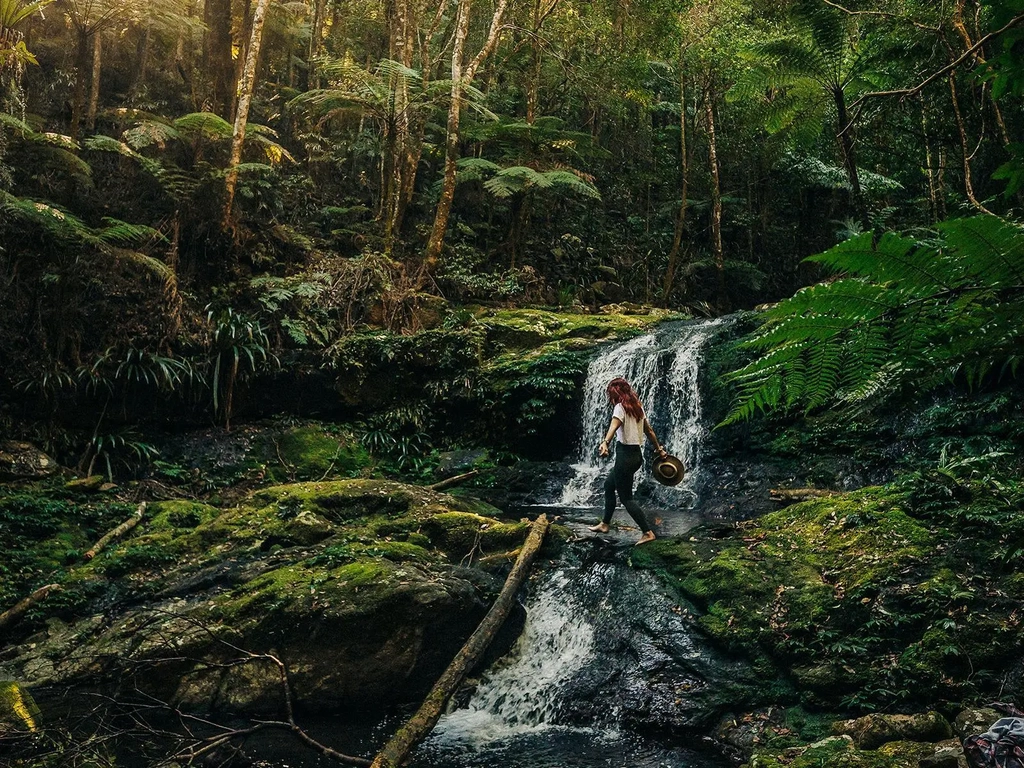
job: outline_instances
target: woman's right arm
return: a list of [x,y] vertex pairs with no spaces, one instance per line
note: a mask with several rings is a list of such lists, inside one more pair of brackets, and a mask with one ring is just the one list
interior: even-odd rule
[[599,445],[599,455],[603,457],[609,455],[609,445],[621,424],[622,423],[619,418],[613,416],[605,437]]

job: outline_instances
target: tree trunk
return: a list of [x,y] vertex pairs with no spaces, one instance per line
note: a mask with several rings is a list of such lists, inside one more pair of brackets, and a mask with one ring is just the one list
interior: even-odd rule
[[97,31],[94,35],[91,75],[90,92],[86,121],[87,129],[92,133],[95,129],[95,125],[99,99],[102,64],[102,34]]
[[310,28],[310,37],[308,61],[308,89],[316,89],[320,87],[320,79],[315,61],[319,55],[325,23],[326,11],[326,0],[312,0],[312,16]]
[[447,129],[445,167],[441,193],[425,258],[427,269],[433,268],[440,256],[454,197],[460,135],[459,131],[461,98],[464,87],[471,83],[479,66],[492,53],[498,42],[502,21],[509,0],[497,0],[486,42],[468,66],[462,69],[462,60],[470,13],[470,0],[460,0],[452,62],[452,76],[453,82]]
[[542,514],[536,519],[501,592],[484,619],[458,653],[432,689],[417,712],[399,729],[378,754],[372,764],[372,768],[398,768],[403,765],[412,749],[425,738],[436,724],[449,699],[466,675],[480,660],[493,638],[504,622],[513,605],[516,594],[529,572],[530,567],[542,543],[549,524],[546,515]]
[[470,0],[459,0],[451,68],[452,90],[447,126],[445,163],[441,194],[437,206],[434,222],[427,249],[426,262],[428,268],[432,268],[436,263],[440,255],[454,197],[456,182],[460,134],[460,114],[463,84],[463,58],[470,17]]
[[[151,38],[151,21],[147,20],[146,26],[139,38],[136,48],[135,64],[128,90],[128,103],[134,103],[140,88],[144,82]],[[177,40],[175,50],[175,63],[180,62],[183,56],[184,37],[183,31]]]
[[984,213],[992,214],[977,198],[973,187],[971,161],[973,155],[969,148],[969,144],[965,125],[960,106],[956,84],[955,71],[951,71],[948,76],[952,104],[961,145],[961,151],[965,193],[969,202],[976,208]]
[[936,176],[927,116],[927,103],[922,93],[920,97],[922,134],[925,154],[925,167],[928,185],[930,212],[933,222],[939,221],[939,193]]
[[668,306],[670,295],[673,287],[686,219],[688,203],[689,160],[687,150],[686,105],[685,76],[684,78],[682,56],[680,56],[679,70],[680,118],[680,167],[681,177],[680,202],[675,222],[673,241],[668,257],[668,261],[662,285],[662,300],[663,306]]
[[231,153],[226,178],[226,200],[223,219],[225,229],[230,222],[238,175],[238,165],[240,165],[249,110],[255,85],[256,66],[259,56],[264,22],[269,0],[258,0],[252,23],[252,27],[248,49],[238,91],[239,95],[233,130]]
[[[251,0],[241,0],[241,23],[239,29],[239,40],[238,44],[239,54],[234,61],[231,77],[230,99],[228,106],[228,115],[236,115],[241,81],[248,54],[250,41],[245,38],[245,31],[251,29],[253,12]],[[257,66],[259,61],[259,55],[257,51]]]
[[204,13],[204,21],[207,28],[204,54],[205,62],[204,68],[211,81],[210,111],[227,118],[231,116],[230,107],[232,101],[234,74],[232,58],[232,42],[231,33],[232,13],[231,0],[205,0]]
[[719,308],[723,310],[727,309],[727,300],[724,267],[724,254],[721,229],[722,221],[722,207],[720,177],[717,156],[717,147],[714,110],[714,91],[713,86],[709,85],[705,102],[705,111],[707,123],[708,137],[709,165],[711,177],[712,210],[711,215],[712,245],[717,275]]
[[[406,171],[409,128],[409,95],[407,78],[395,74],[390,84],[394,97],[393,133],[391,146],[390,173],[387,179],[383,210],[385,250],[388,255],[392,252],[401,222],[403,206],[402,201],[404,186],[403,179]],[[409,0],[394,0],[389,45],[390,58],[406,67],[411,63],[411,12]]]
[[845,94],[842,88],[838,86],[833,89],[833,95],[838,117],[838,132],[837,137],[850,184],[854,206],[861,223],[867,228],[869,223],[864,202],[855,159],[853,142],[851,134],[852,126],[849,118],[845,100]]
[[71,124],[69,133],[72,139],[77,141],[79,135],[85,98],[85,84],[86,74],[92,63],[92,58],[89,44],[91,35],[87,28],[77,28],[76,69],[72,108]]

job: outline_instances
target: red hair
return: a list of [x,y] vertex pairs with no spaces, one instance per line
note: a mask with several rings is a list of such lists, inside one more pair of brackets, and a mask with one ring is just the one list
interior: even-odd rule
[[609,401],[613,406],[621,404],[627,414],[638,421],[644,419],[644,412],[637,395],[630,384],[622,377],[611,380],[607,387],[607,394]]

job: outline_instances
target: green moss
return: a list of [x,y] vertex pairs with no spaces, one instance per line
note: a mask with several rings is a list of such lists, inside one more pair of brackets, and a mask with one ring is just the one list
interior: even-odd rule
[[148,529],[156,531],[163,530],[193,529],[216,518],[221,513],[217,509],[206,504],[184,500],[169,500],[149,504],[149,511],[146,525]]
[[975,562],[953,558],[949,534],[909,515],[905,510],[906,495],[898,488],[885,487],[798,504],[767,515],[723,538],[699,531],[688,540],[657,540],[634,555],[634,565],[658,570],[680,595],[700,608],[699,625],[729,649],[771,662],[809,694],[808,701],[818,706],[881,707],[939,698],[964,701],[981,692],[1024,646],[1024,636],[1004,602],[992,601],[985,611],[976,610],[980,592],[970,585]]
[[826,765],[830,768],[918,768],[920,756],[925,753],[921,745],[915,745],[911,748],[886,750],[855,750],[847,740],[839,738],[831,738],[805,748],[780,751],[772,748],[757,750],[747,765],[747,768],[821,768]]
[[370,455],[351,434],[329,432],[320,426],[310,425],[288,429],[275,440],[275,456],[269,457],[268,474],[272,480],[301,479],[317,479],[327,476],[345,476],[358,473],[371,464]]
[[0,681],[0,736],[7,730],[24,731],[37,731],[41,722],[40,711],[28,691],[16,682],[10,681]]
[[663,310],[652,309],[642,314],[577,314],[530,309],[487,310],[478,319],[486,327],[489,341],[520,349],[536,347],[544,343],[571,338],[599,339],[645,332],[658,323],[670,319],[680,319],[685,316]]

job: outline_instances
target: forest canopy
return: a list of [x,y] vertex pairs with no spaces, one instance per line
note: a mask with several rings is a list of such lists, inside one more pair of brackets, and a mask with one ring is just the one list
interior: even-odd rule
[[[853,253],[887,264],[892,249],[928,260],[936,254],[974,253],[971,238],[954,238],[977,215],[978,226],[1011,228],[1022,201],[1024,178],[1024,4],[1019,0],[713,0],[707,1],[447,0],[0,0],[0,390],[6,419],[119,409],[127,422],[163,403],[180,403],[229,425],[238,383],[279,369],[336,370],[341,340],[360,328],[409,333],[443,322],[459,328],[461,304],[586,308],[633,301],[712,314],[779,300],[837,270],[847,276],[792,301],[851,287],[885,289],[890,278]],[[760,389],[748,407],[784,402],[814,406],[876,386],[888,363],[875,359],[856,381],[824,383],[833,358],[812,388]],[[1014,314],[981,301],[1016,289],[982,282],[965,289],[1012,326]],[[1012,362],[975,360],[972,377]],[[766,345],[788,325],[773,324],[758,343]]]

